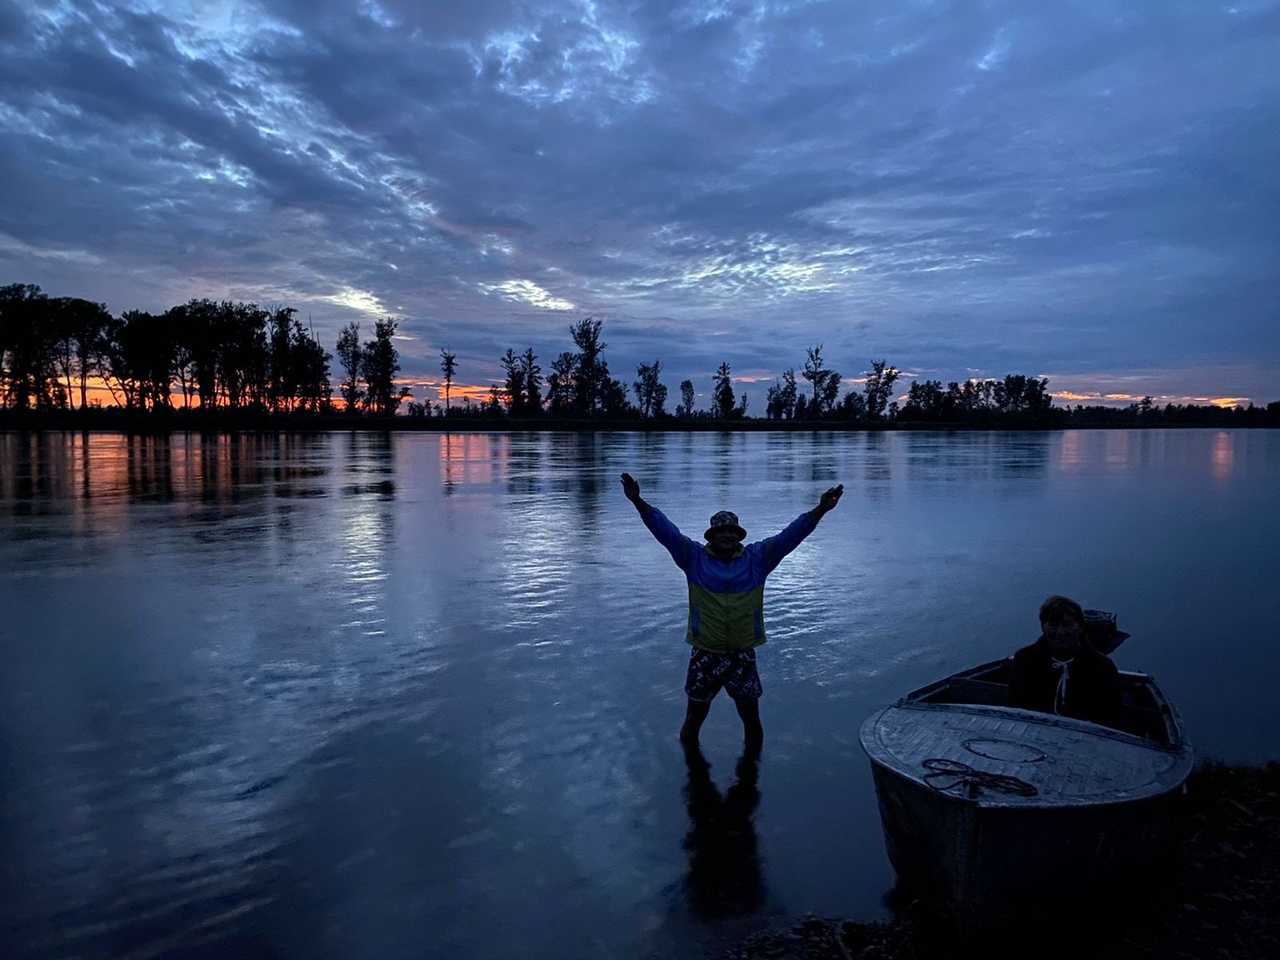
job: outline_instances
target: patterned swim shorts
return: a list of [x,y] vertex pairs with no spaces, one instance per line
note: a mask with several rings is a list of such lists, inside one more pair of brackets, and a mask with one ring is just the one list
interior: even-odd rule
[[694,648],[691,653],[685,687],[685,691],[689,699],[704,702],[711,702],[723,687],[733,700],[756,700],[762,695],[762,685],[757,671],[755,649],[750,649],[734,653],[722,654]]

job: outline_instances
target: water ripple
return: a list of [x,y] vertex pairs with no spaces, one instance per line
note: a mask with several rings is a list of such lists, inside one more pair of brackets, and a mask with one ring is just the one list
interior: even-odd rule
[[[715,509],[736,509],[754,538],[779,531],[833,482],[845,482],[845,500],[770,578],[765,604],[770,640],[760,651],[767,739],[757,830],[768,909],[874,915],[890,879],[856,728],[868,711],[915,685],[1026,643],[1042,596],[1061,589],[1118,612],[1136,637],[1120,651],[1120,664],[1158,671],[1203,745],[1263,757],[1280,720],[1267,680],[1278,668],[1267,574],[1280,564],[1280,435],[1146,431],[1130,434],[423,434],[139,438],[0,434],[0,843],[0,956],[143,957],[698,956],[730,927],[693,921],[688,896],[686,769],[674,737],[684,711],[686,581],[619,493],[623,469],[641,478],[645,496],[695,536]],[[717,788],[729,783],[742,732],[730,704],[717,702],[703,734]],[[1257,722],[1239,725],[1221,707],[1222,693]]]

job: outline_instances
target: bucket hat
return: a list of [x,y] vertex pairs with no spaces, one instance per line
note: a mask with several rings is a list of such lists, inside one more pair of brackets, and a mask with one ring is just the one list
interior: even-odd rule
[[731,511],[723,510],[714,514],[710,519],[708,528],[704,533],[704,539],[710,539],[713,532],[720,528],[729,528],[734,531],[739,541],[746,538],[746,532],[739,524],[737,515]]

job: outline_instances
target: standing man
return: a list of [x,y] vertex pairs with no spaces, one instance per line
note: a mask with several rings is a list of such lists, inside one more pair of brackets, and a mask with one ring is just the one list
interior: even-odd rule
[[763,617],[763,590],[767,575],[816,528],[818,521],[838,504],[844,485],[827,489],[816,507],[803,513],[776,536],[742,546],[746,533],[733,512],[721,511],[712,516],[702,545],[683,535],[667,517],[641,497],[639,483],[628,472],[621,475],[624,494],[635,506],[647,528],[666,549],[687,577],[689,604],[686,640],[692,647],[685,688],[689,703],[679,739],[687,746],[694,745],[716,695],[724,687],[733,700],[743,724],[747,752],[758,754],[764,739],[757,705],[762,689],[756,666],[755,648],[766,641]]

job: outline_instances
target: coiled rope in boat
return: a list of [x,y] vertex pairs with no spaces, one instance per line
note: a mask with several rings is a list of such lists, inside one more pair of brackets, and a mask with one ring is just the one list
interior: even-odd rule
[[1038,795],[1037,787],[1026,781],[1011,776],[980,771],[962,762],[943,758],[930,758],[923,761],[923,766],[931,772],[924,775],[924,782],[933,789],[945,793],[975,798],[984,791],[1030,797]]

